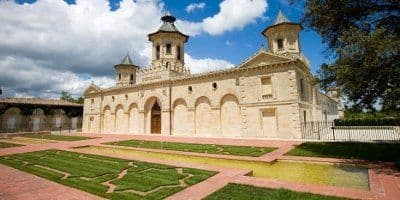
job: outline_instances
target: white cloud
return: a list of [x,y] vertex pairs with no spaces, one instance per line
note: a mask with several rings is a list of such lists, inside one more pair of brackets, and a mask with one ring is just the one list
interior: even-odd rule
[[185,54],[185,64],[190,70],[192,74],[201,73],[212,71],[227,69],[234,67],[235,66],[231,63],[225,60],[208,58],[196,59],[187,54]]
[[204,8],[206,5],[206,3],[202,2],[200,3],[192,3],[187,6],[185,10],[186,10],[187,14],[188,13],[194,12],[197,9],[204,9]]
[[[110,12],[108,1],[76,0],[76,4],[68,5],[64,1],[40,0],[32,4],[17,5],[12,1],[0,1],[0,85],[4,90],[6,96],[38,96],[48,98],[57,98],[62,90],[68,91],[76,96],[80,96],[85,88],[93,81],[103,87],[108,87],[114,84],[114,65],[121,61],[122,57],[129,51],[134,63],[141,66],[149,66],[151,53],[151,45],[147,40],[147,34],[155,31],[159,27],[164,5],[161,0],[121,0],[119,9]],[[194,35],[199,33],[221,34],[226,31],[244,27],[247,24],[252,22],[265,12],[266,4],[265,0],[234,0],[226,0],[220,4],[220,12],[212,17],[204,19],[200,26],[202,30],[198,30],[199,23],[185,21],[181,30],[195,30]],[[206,58],[196,59],[186,54],[186,63],[193,73],[197,73],[230,67],[234,66],[227,61],[218,59]],[[216,28],[219,23],[223,23],[220,28]],[[229,21],[235,21],[234,25]]]
[[61,90],[66,90],[75,95],[81,95],[84,89],[92,80],[101,85],[108,85],[114,73],[113,66],[119,62],[129,49],[135,63],[144,66],[149,63],[149,55],[143,55],[143,49],[148,49],[150,45],[145,36],[159,27],[159,20],[162,15],[163,4],[157,0],[152,1],[142,0],[135,1],[127,0],[121,1],[119,9],[111,12],[107,1],[77,0],[76,4],[68,5],[63,1],[41,0],[31,4],[18,5],[11,1],[0,1],[0,44],[0,85],[8,91],[7,93],[13,95],[25,94],[29,96],[58,96]]
[[257,18],[264,19],[263,15],[266,11],[268,7],[266,0],[225,0],[219,5],[220,9],[219,12],[213,16],[205,18],[201,22],[179,21],[178,24],[184,30],[191,35],[196,35],[205,32],[212,35],[219,35],[227,31],[231,31],[237,29],[241,29],[250,23],[254,23]]
[[39,93],[41,97],[50,98],[58,98],[61,91],[69,91],[74,96],[81,96],[83,91],[92,81],[102,87],[109,87],[114,85],[114,81],[111,77],[103,76],[79,75],[72,72],[71,71],[57,70],[49,68],[41,67],[39,63],[29,58],[7,56],[0,59],[0,71],[3,73],[0,75],[1,79],[7,83],[6,91],[11,95],[18,97],[30,97],[35,96]]

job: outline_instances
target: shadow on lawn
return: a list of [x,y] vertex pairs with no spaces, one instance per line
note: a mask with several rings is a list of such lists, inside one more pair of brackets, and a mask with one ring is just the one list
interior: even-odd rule
[[345,160],[344,164],[349,164],[365,166],[374,169],[379,173],[383,173],[400,177],[400,142],[383,142],[378,142],[306,142],[297,146],[285,155],[296,156],[321,157],[343,159]]

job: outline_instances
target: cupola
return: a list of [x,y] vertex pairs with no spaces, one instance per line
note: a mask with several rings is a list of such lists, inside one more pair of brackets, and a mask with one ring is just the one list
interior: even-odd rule
[[176,18],[169,13],[161,17],[163,23],[159,29],[155,32],[148,35],[149,41],[151,41],[153,45],[152,52],[152,62],[151,67],[156,68],[167,70],[174,70],[180,72],[188,71],[184,67],[184,45],[188,40],[189,36],[182,33],[176,28],[175,24]]
[[114,66],[116,74],[116,85],[119,86],[126,86],[136,84],[136,72],[139,67],[133,64],[133,63],[128,53],[123,59],[120,64],[118,64]]
[[302,28],[301,24],[291,22],[284,14],[280,9],[274,23],[274,24],[266,28],[262,33],[268,40],[268,46],[271,53],[283,55],[300,55],[299,33],[301,32]]

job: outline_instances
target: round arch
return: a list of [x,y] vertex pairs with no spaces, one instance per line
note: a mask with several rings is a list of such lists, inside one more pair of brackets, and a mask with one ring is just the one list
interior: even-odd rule
[[127,126],[124,108],[123,105],[119,104],[118,104],[115,109],[115,132],[118,133],[122,133],[126,132],[127,128]]
[[173,134],[176,135],[186,135],[192,133],[193,127],[193,117],[190,117],[187,107],[186,101],[182,98],[179,98],[174,101],[173,106],[172,126]]
[[3,127],[8,131],[16,131],[16,128],[19,123],[20,125],[21,119],[22,121],[21,114],[20,116],[21,111],[19,108],[15,107],[12,107],[8,109],[3,113]]
[[180,104],[187,106],[187,105],[186,101],[182,98],[177,98],[179,99],[176,99],[172,105],[173,109],[174,108],[178,105],[182,105]]
[[110,133],[114,132],[114,125],[115,119],[113,114],[112,113],[111,109],[109,105],[106,105],[103,109],[103,122],[102,120],[103,133]]
[[111,112],[111,109],[109,105],[106,105],[104,106],[102,112],[103,110],[103,114],[106,110],[110,110]]
[[155,96],[150,96],[146,101],[144,105],[145,122],[144,126],[145,128],[145,133],[152,134],[150,133],[160,134],[162,130],[162,112],[161,112],[163,104],[159,98]]
[[218,118],[216,118],[211,106],[211,102],[207,97],[203,96],[200,96],[195,102],[195,130],[197,135],[213,135],[217,134],[218,130]]
[[16,107],[12,107],[8,109],[3,113],[6,114],[20,114],[21,112],[22,111],[18,108]]
[[220,103],[220,115],[221,131],[222,135],[227,136],[240,136],[241,132],[241,117],[239,103],[238,99],[235,95],[231,94],[226,94],[221,98]]
[[129,111],[128,128],[128,132],[131,133],[135,134],[139,134],[139,108],[137,103],[131,103],[129,107]]
[[125,112],[124,107],[122,104],[118,104],[115,108],[114,113],[115,113],[120,110],[122,109],[123,112]]

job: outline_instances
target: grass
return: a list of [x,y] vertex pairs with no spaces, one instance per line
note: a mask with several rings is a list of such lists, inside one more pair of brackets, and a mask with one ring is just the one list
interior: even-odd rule
[[285,200],[289,199],[294,200],[301,200],[305,199],[310,200],[342,200],[346,198],[333,197],[331,196],[326,196],[315,194],[298,192],[282,189],[276,189],[262,188],[253,186],[230,183],[228,185],[212,194],[204,199],[209,200],[218,200],[222,199],[227,200],[248,200],[246,199],[259,200],[265,199],[272,200]]
[[285,155],[296,156],[321,157],[352,159],[358,159],[370,161],[400,162],[400,144],[392,143],[373,143],[351,142],[307,142],[297,146]]
[[4,148],[15,147],[23,146],[25,145],[11,143],[3,142],[0,141],[0,148]]
[[76,136],[59,135],[47,134],[38,134],[34,135],[25,135],[24,137],[34,138],[39,139],[56,140],[63,141],[77,141],[82,140],[93,139],[92,137]]
[[[123,159],[108,157],[57,150],[47,150],[0,157],[0,163],[16,168],[67,186],[77,188],[105,198],[114,199],[162,199],[210,177],[216,174],[216,172],[186,168],[178,168],[173,166],[135,161],[131,161]],[[101,184],[108,181],[116,186],[115,190],[107,194],[108,186]],[[119,179],[116,178],[123,170],[127,170],[126,175]],[[185,185],[180,185],[180,181],[184,181]],[[70,175],[65,177],[65,173]]]
[[112,145],[132,147],[148,148],[153,149],[160,149],[191,152],[215,154],[234,155],[239,156],[247,156],[258,157],[265,154],[277,149],[273,147],[263,147],[241,146],[224,145],[206,144],[183,143],[171,142],[152,141],[134,140],[126,140],[128,141],[123,141],[107,143],[106,144]]

